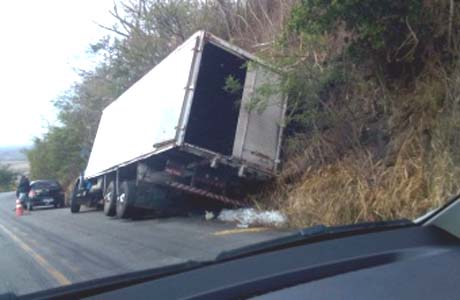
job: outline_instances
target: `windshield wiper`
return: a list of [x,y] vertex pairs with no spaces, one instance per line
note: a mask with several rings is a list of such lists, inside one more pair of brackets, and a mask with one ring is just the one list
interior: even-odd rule
[[352,235],[368,233],[394,229],[416,225],[412,221],[405,219],[401,219],[401,220],[355,224],[342,226],[329,227],[324,225],[318,225],[299,230],[293,234],[286,236],[231,250],[222,252],[216,257],[216,261],[223,261],[256,254],[273,251],[285,248],[293,247],[297,245],[348,236]]

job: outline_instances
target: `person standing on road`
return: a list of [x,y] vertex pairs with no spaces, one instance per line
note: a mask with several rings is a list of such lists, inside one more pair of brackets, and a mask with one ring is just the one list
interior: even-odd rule
[[16,191],[16,195],[20,202],[26,204],[27,208],[30,209],[30,203],[28,195],[30,191],[31,187],[30,186],[30,182],[27,176],[22,175],[20,178],[18,186]]

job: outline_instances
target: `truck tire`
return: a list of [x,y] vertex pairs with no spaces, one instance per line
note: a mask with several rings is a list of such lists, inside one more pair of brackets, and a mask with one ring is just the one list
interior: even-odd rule
[[80,210],[80,204],[79,204],[76,196],[77,194],[78,186],[78,182],[77,182],[74,187],[74,188],[72,192],[70,203],[70,207],[71,213],[78,213]]
[[74,213],[78,213],[80,210],[80,204],[78,204],[76,200],[71,200],[71,212]]
[[119,193],[116,202],[116,214],[118,218],[129,218],[132,208],[132,203],[134,199],[136,193],[135,190],[135,183],[132,181],[124,181],[120,184],[119,189]]
[[103,201],[104,199],[104,214],[111,217],[115,215],[116,211],[116,198],[117,200],[115,188],[115,183],[114,181],[110,181],[105,191],[104,192]]

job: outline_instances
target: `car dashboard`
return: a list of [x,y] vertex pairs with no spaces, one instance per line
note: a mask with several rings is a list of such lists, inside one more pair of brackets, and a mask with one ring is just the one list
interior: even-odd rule
[[416,226],[405,228],[329,240],[223,262],[214,265],[105,293],[84,299],[222,299],[395,299],[458,299],[460,288],[458,281],[460,277],[460,240],[441,229],[431,226]]

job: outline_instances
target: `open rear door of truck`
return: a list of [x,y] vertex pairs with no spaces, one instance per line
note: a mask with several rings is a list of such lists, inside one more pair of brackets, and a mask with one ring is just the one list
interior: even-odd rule
[[243,161],[257,166],[272,174],[276,172],[279,156],[280,146],[284,123],[284,118],[286,107],[286,100],[282,95],[280,88],[280,75],[266,67],[252,61],[248,66],[239,118],[233,151],[233,157],[237,158]]

